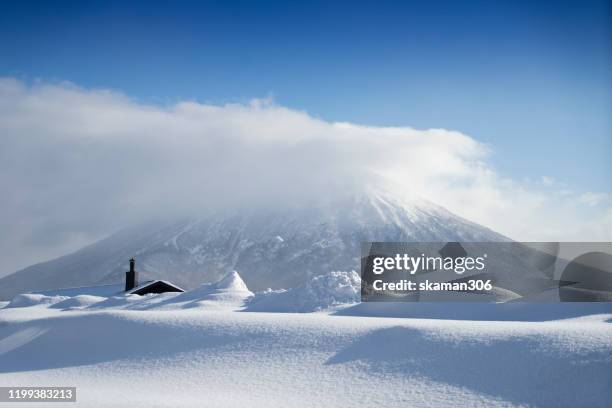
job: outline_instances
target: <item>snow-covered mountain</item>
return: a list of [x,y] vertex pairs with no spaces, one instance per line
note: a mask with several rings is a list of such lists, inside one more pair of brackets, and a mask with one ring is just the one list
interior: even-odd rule
[[277,209],[246,209],[221,213],[212,216],[151,223],[127,228],[107,238],[68,255],[23,269],[0,280],[0,299],[28,291],[106,283],[122,282],[129,258],[135,256],[142,279],[167,279],[187,289],[195,288],[204,282],[216,281],[232,270],[238,270],[251,290],[294,287],[315,276],[335,270],[359,270],[360,254],[360,243],[366,241],[506,241],[504,237],[486,228],[461,218],[430,202],[419,199],[401,201],[389,194],[371,192],[312,206]]

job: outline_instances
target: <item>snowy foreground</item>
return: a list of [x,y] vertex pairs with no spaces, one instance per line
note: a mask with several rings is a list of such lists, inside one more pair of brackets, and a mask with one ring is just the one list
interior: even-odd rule
[[[53,297],[38,295],[20,295],[0,310],[0,384],[4,386],[77,386],[77,401],[64,406],[103,407],[202,407],[428,406],[440,407],[477,406],[612,407],[612,305],[602,304],[342,304],[351,293],[352,276],[343,274],[291,292],[274,292],[252,295],[237,275],[228,277],[225,281],[181,294],[106,298],[94,296]],[[320,310],[312,313],[279,313],[291,308],[289,298],[297,301],[296,311]]]

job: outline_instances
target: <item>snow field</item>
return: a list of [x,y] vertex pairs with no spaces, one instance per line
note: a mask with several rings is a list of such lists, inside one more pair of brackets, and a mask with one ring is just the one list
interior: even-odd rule
[[[133,295],[105,298],[93,296],[62,297],[21,295],[0,311],[0,384],[7,386],[77,386],[77,404],[65,403],[66,407],[330,407],[381,406],[392,407],[523,406],[560,407],[609,407],[612,397],[612,304],[603,303],[580,304],[386,303],[355,303],[359,293],[354,273],[338,272],[313,279],[300,287],[286,291],[270,291],[253,295],[237,273],[189,292],[142,296]],[[316,311],[320,313],[290,313],[298,311]]]

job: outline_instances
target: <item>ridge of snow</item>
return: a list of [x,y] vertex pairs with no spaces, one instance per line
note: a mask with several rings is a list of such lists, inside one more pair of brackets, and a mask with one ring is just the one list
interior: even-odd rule
[[71,297],[59,302],[53,304],[48,307],[55,309],[64,309],[68,310],[77,309],[88,307],[106,300],[105,297],[89,295],[76,295],[78,296]]
[[35,306],[47,306],[69,299],[69,297],[65,296],[47,296],[40,294],[19,294],[12,299],[4,308],[15,308]]
[[305,284],[288,290],[269,290],[257,293],[247,304],[246,310],[260,312],[311,312],[347,306],[357,303],[360,299],[361,283],[359,275],[354,271],[333,271],[328,274],[316,276]]

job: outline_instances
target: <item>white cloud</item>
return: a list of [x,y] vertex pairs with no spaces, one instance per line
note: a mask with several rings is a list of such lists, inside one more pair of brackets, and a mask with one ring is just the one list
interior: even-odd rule
[[592,207],[596,195],[564,195],[556,181],[548,177],[533,185],[499,176],[488,162],[489,149],[469,136],[449,130],[370,127],[347,123],[329,123],[304,113],[276,105],[270,100],[256,100],[247,105],[233,104],[218,106],[185,101],[165,108],[138,103],[115,91],[82,89],[68,83],[28,85],[10,78],[0,80],[0,180],[3,192],[0,201],[0,275],[16,268],[78,247],[136,220],[235,205],[279,205],[348,191],[379,180],[402,186],[402,193],[419,194],[465,217],[519,240],[611,240],[610,207]]
[[548,176],[545,176],[545,175],[541,177],[541,181],[543,185],[547,186],[551,186],[555,184],[556,180],[552,177]]
[[608,200],[608,194],[603,193],[599,193],[587,192],[578,197],[580,202],[589,206],[596,206],[602,203],[607,200]]

